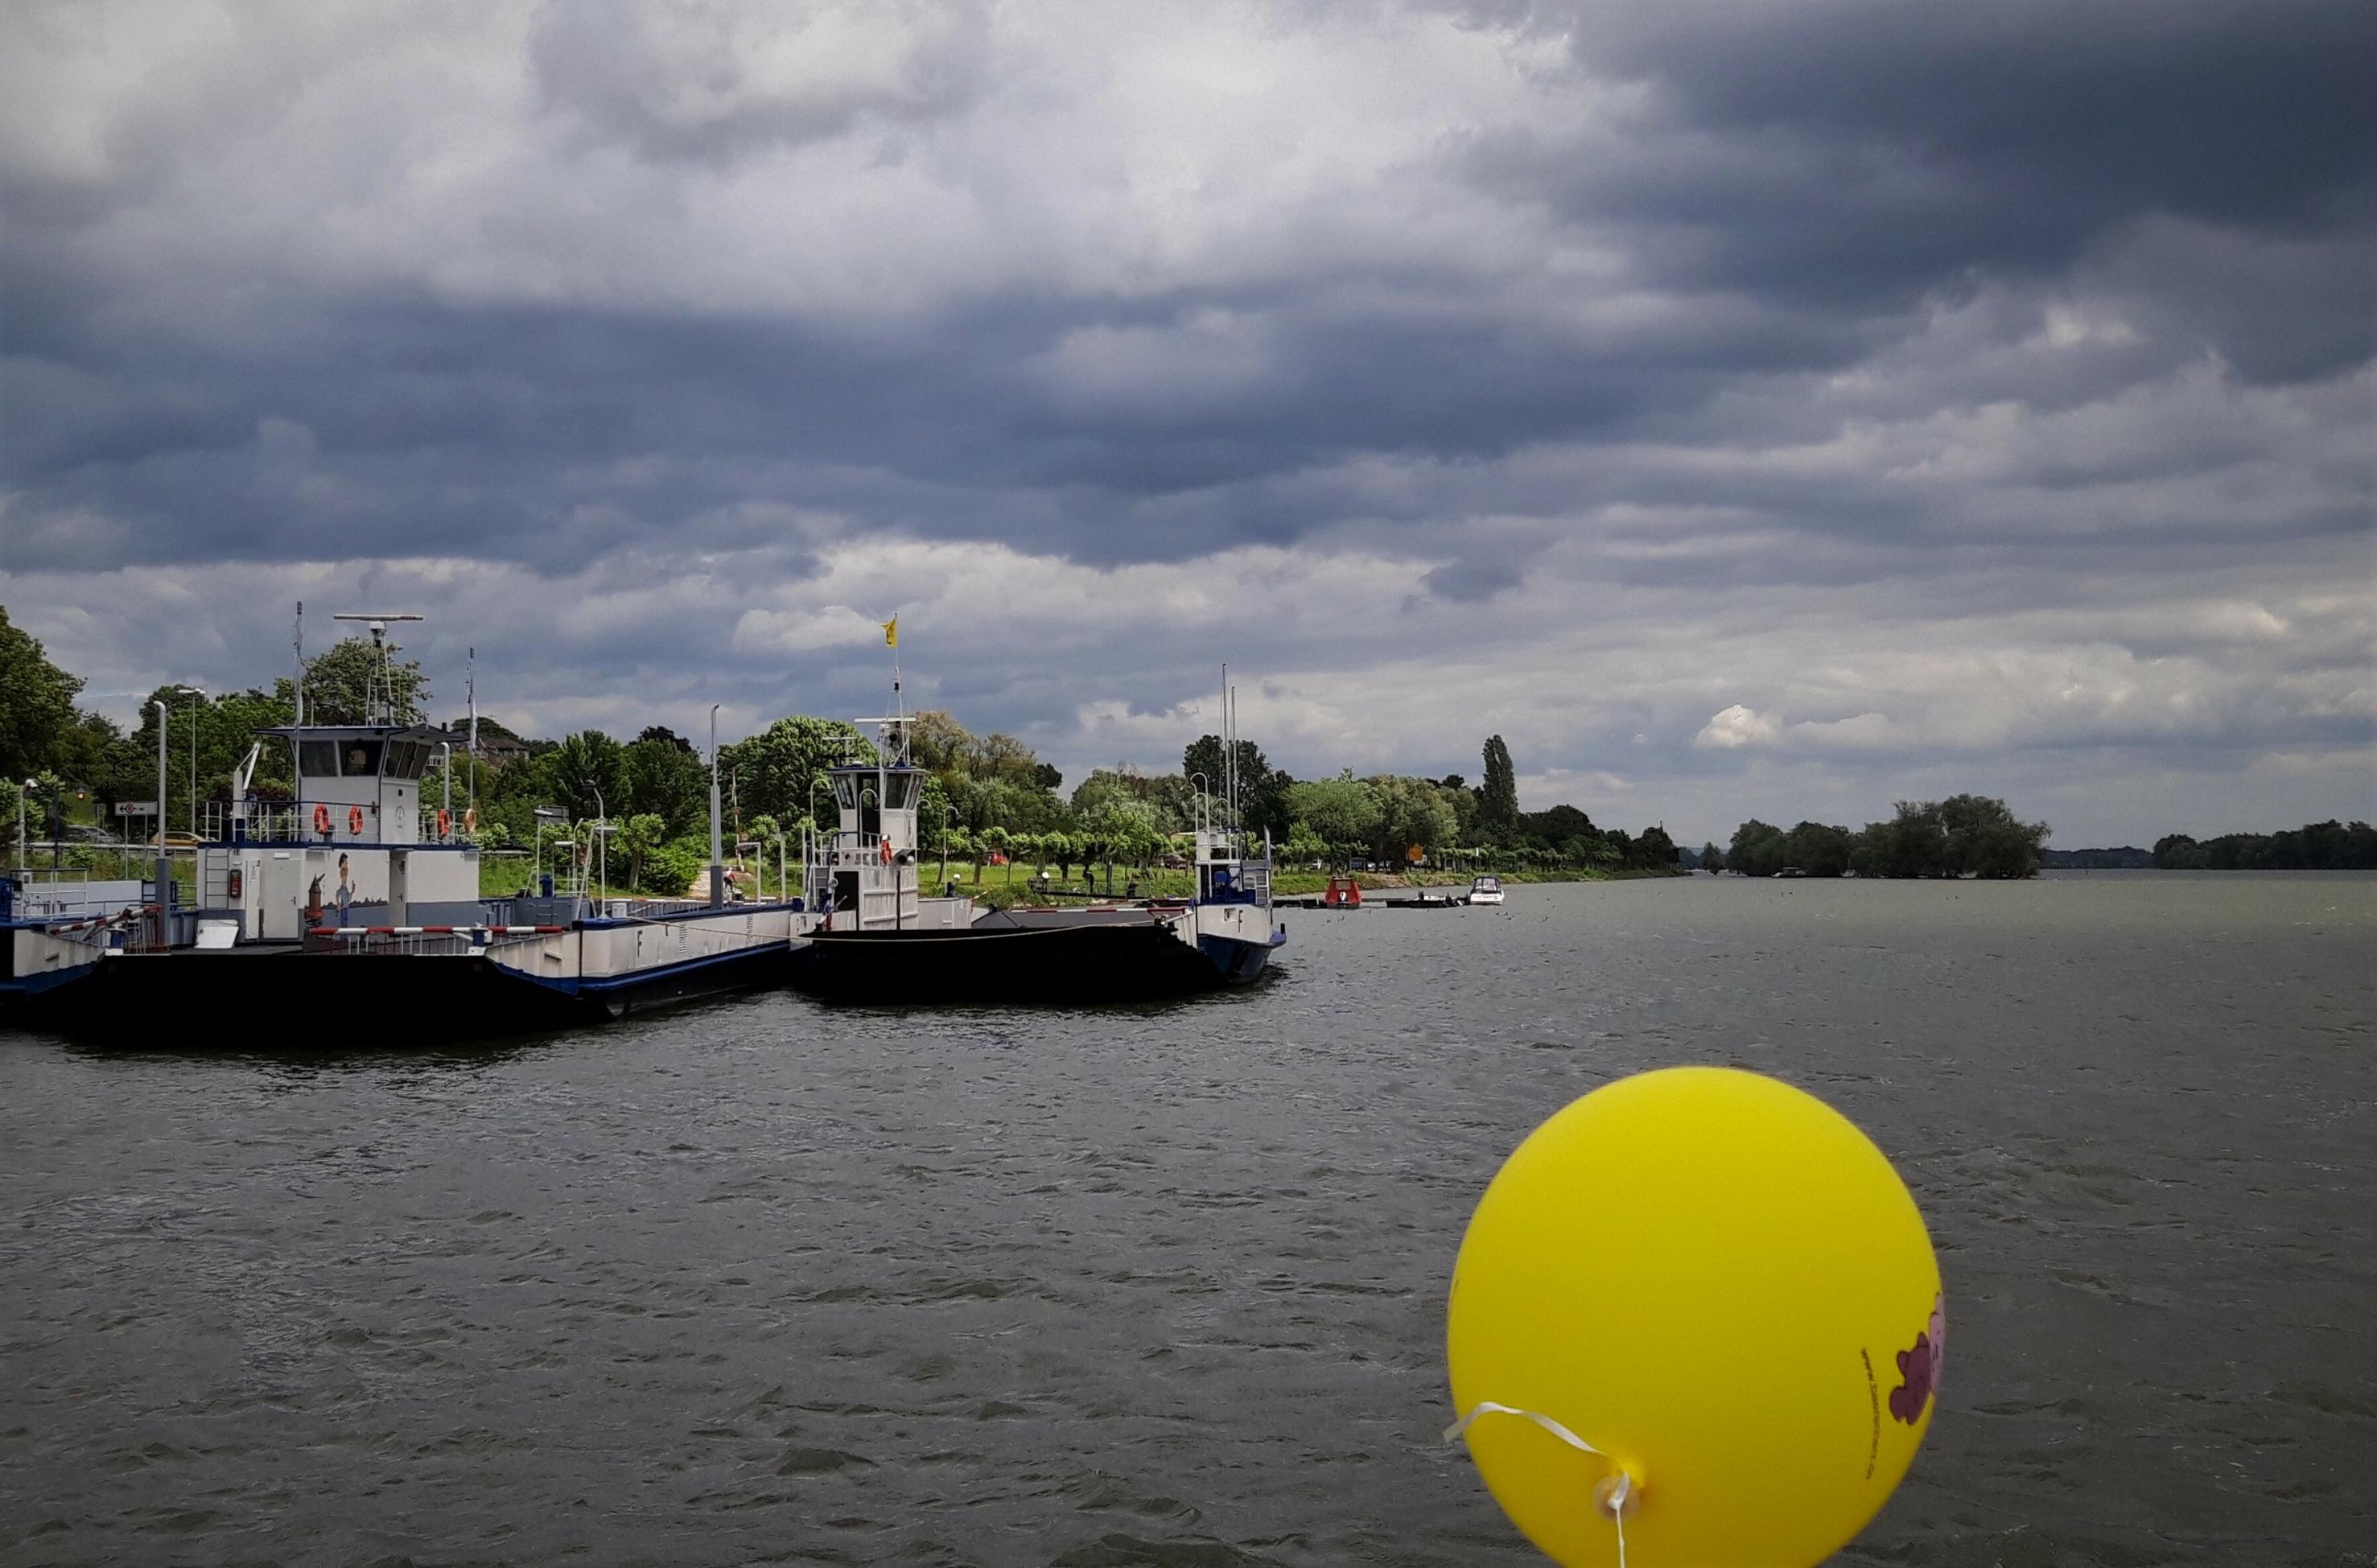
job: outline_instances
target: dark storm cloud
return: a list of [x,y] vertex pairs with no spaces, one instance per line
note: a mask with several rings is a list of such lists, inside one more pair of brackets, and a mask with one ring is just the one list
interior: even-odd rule
[[[1565,299],[1502,279],[1339,260],[1243,287],[1187,286],[1134,294],[1013,292],[938,307],[891,334],[845,333],[815,319],[615,306],[484,306],[335,286],[242,309],[195,344],[164,327],[128,328],[72,222],[1,241],[14,308],[0,332],[43,395],[13,398],[6,418],[11,480],[50,510],[112,515],[187,558],[340,548],[326,528],[403,529],[411,548],[564,563],[641,531],[681,532],[750,489],[797,505],[878,507],[885,489],[973,491],[970,505],[884,518],[921,533],[1024,539],[1089,560],[1177,559],[1222,542],[1289,541],[1349,516],[1278,481],[1370,451],[1460,461],[1548,441],[1620,441],[1663,422],[1694,443],[1780,432],[1712,406],[1723,390],[1862,363],[1914,332],[1925,301],[1970,297],[1981,277],[2089,274],[2133,303],[2164,357],[2210,343],[2248,376],[2317,376],[2370,356],[2371,75],[2377,40],[2367,7],[2109,7],[1976,14],[1951,7],[1830,5],[1587,11],[1565,21],[1581,70],[1653,85],[1646,121],[1620,144],[1584,147],[1540,126],[1480,133],[1442,156],[1505,199],[1541,197],[1622,253],[1672,303],[1633,320],[1581,321]],[[766,79],[767,30],[718,25],[657,42],[636,6],[543,13],[526,48],[547,109],[651,158],[729,162],[757,148],[833,137],[866,120],[959,114],[981,93],[982,26],[969,12],[900,42],[878,65],[806,94]],[[1233,316],[1263,361],[1257,373],[1190,394],[1166,390],[1212,313]],[[1721,480],[1617,475],[1611,486],[1647,503],[1739,500]],[[666,487],[584,479],[590,466],[649,455],[665,458]],[[1806,494],[1810,527],[1852,529],[1868,509],[1854,494]],[[273,464],[257,433],[270,420],[311,434],[302,464]],[[61,564],[57,532],[23,530],[0,562]],[[883,478],[856,487],[794,477],[818,464]],[[2176,224],[2144,253],[2119,242],[2152,223]],[[154,159],[132,159],[127,178],[145,190]]]
[[2377,9],[2351,5],[1466,6],[1309,6],[1246,16],[1117,8],[603,4],[412,13],[311,6],[209,28],[196,5],[82,23],[63,8],[0,23],[0,583],[110,685],[141,683],[107,624],[118,598],[168,626],[155,660],[235,683],[281,633],[201,634],[207,611],[260,593],[408,595],[467,626],[545,725],[624,721],[635,705],[873,707],[871,616],[905,604],[944,641],[940,695],[1072,761],[1174,753],[1215,646],[1291,673],[1261,712],[1283,762],[1475,767],[1474,727],[1507,728],[1534,776],[1723,781],[1761,757],[1872,782],[1941,751],[2035,746],[2101,783],[2124,748],[2156,769],[2262,745],[2315,785],[2365,719],[2366,619],[2335,591],[2365,554],[2377,204]]
[[[2150,220],[2177,220],[2282,249],[2282,254],[2239,261],[2219,297],[2198,297],[2191,324],[2252,377],[2313,378],[2364,361],[2372,350],[2370,241],[2377,232],[2377,9],[2319,0],[2278,4],[1923,6],[1886,0],[1819,0],[1819,4],[1584,8],[1559,13],[1582,69],[1649,83],[1654,93],[1641,145],[1614,160],[1530,135],[1482,139],[1474,157],[1483,176],[1541,191],[1575,217],[1641,225],[1641,256],[1668,274],[1784,300],[1889,310],[1967,285],[1977,273],[2054,274]],[[2253,294],[2287,302],[2275,310],[2236,303]]]

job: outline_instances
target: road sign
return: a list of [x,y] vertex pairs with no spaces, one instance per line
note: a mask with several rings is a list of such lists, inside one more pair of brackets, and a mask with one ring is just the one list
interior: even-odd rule
[[114,813],[120,816],[154,816],[159,814],[157,802],[117,802]]

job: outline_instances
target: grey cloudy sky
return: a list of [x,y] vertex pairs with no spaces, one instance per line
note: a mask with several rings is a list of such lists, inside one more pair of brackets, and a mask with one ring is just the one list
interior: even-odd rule
[[736,733],[783,711],[873,712],[883,699],[878,620],[899,613],[914,695],[1026,738],[1074,777],[1095,762],[1167,766],[1212,719],[1215,665],[1232,663],[1248,732],[1289,768],[1476,772],[1486,733],[1509,737],[1527,802],[1721,839],[1744,815],[1863,823],[1901,799],[1974,788],[2052,822],[2064,847],[2376,814],[2377,6],[2281,0],[1942,6],[1858,0],[1607,5],[650,4],[13,4],[0,15],[0,603],[103,694],[172,678],[245,685],[286,668],[290,607],[415,609],[441,708],[459,706],[464,647],[476,644],[484,707],[531,732],[723,720]]

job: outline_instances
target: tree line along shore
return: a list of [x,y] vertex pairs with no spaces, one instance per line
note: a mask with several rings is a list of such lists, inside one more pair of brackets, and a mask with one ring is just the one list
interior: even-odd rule
[[[1225,771],[1222,741],[1209,734],[1188,745],[1177,773],[1100,767],[1068,790],[1061,772],[1011,735],[971,733],[949,712],[925,711],[914,723],[913,760],[930,774],[920,802],[925,858],[939,877],[954,873],[997,901],[1060,885],[1082,891],[1093,865],[1105,885],[1157,894],[1186,889],[1185,841]],[[1603,828],[1573,805],[1522,812],[1511,753],[1499,735],[1485,742],[1481,780],[1380,774],[1299,779],[1272,766],[1255,742],[1238,741],[1236,766],[1245,828],[1272,841],[1283,891],[1317,890],[1332,870],[1378,881],[1491,871],[1521,879],[1676,874],[1678,851],[1663,829]],[[591,729],[554,740],[526,737],[482,715],[477,756],[458,748],[422,780],[424,803],[453,800],[457,831],[481,845],[489,891],[508,891],[594,839],[579,826],[604,823],[603,863],[613,891],[683,894],[706,865],[710,763],[687,739],[656,724],[626,740]],[[132,731],[75,706],[83,683],[55,666],[0,613],[0,764],[19,795],[31,778],[28,836],[111,820],[113,804],[156,795],[157,709],[147,704]],[[873,744],[848,722],[795,714],[718,750],[727,837],[751,885],[769,888],[809,826],[832,824],[825,769],[876,759]],[[218,695],[167,685],[150,695],[169,712],[166,827],[178,833],[229,796],[231,778],[261,729],[293,721],[296,681],[284,675],[269,685]],[[350,637],[307,661],[305,695],[309,722],[364,722],[374,679],[382,678],[400,722],[426,722],[432,695],[417,661],[392,659],[383,672],[368,642]],[[249,785],[261,802],[289,799],[293,779],[285,748],[266,746]],[[99,844],[72,843],[62,855],[89,865],[110,852]]]
[[[2022,822],[2003,802],[1972,794],[1897,805],[1892,818],[1856,829],[1805,821],[1786,830],[1751,818],[1720,849],[1679,849],[1662,827],[1604,828],[1573,804],[1523,812],[1510,748],[1496,735],[1484,742],[1480,779],[1375,774],[1296,779],[1242,739],[1236,761],[1246,827],[1272,840],[1282,892],[1316,891],[1332,873],[1379,884],[1488,872],[1517,880],[1664,876],[1695,869],[1753,875],[2025,878],[2046,864],[2148,864],[2168,869],[2377,868],[2377,830],[2329,822],[2275,835],[2168,836],[2148,850],[2046,851],[2047,824]],[[1187,746],[1177,773],[1101,767],[1067,791],[1061,773],[1013,736],[971,733],[948,712],[926,711],[914,726],[914,759],[930,773],[921,810],[926,860],[996,902],[1050,888],[1131,887],[1154,897],[1186,888],[1182,842],[1224,772],[1223,742],[1209,734]],[[483,715],[476,757],[459,752],[424,780],[424,803],[445,798],[476,806],[469,836],[484,849],[488,891],[509,891],[593,837],[571,826],[603,820],[611,889],[677,895],[699,879],[706,862],[709,764],[687,739],[655,724],[626,741],[591,729],[554,740],[524,737]],[[193,802],[227,802],[232,776],[261,729],[293,720],[294,680],[219,695],[160,686],[131,731],[76,706],[84,683],[57,666],[0,610],[0,842],[13,844],[21,806],[29,838],[101,837],[118,801],[146,801],[156,793],[157,702],[171,713],[166,826],[176,832],[199,818]],[[728,837],[748,878],[766,886],[825,810],[824,768],[874,758],[873,746],[848,722],[794,714],[719,751]],[[368,642],[350,637],[308,661],[305,676],[307,716],[319,722],[362,722],[378,664]],[[424,721],[432,695],[416,661],[395,659],[387,669],[400,719]],[[287,799],[293,782],[285,749],[267,746],[250,785],[262,800]],[[53,852],[61,862],[93,867],[110,854],[101,844],[73,842]]]

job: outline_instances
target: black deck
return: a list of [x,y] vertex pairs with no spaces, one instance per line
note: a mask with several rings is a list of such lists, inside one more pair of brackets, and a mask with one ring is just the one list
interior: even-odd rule
[[964,930],[817,933],[796,965],[794,984],[806,992],[834,1001],[885,1004],[955,1002],[1043,1004],[1161,999],[1217,988],[1225,980],[1216,965],[1156,921],[1147,910],[1025,911],[989,915]]
[[720,992],[781,984],[789,977],[794,955],[782,945],[751,949],[743,961],[665,972],[579,993],[538,982],[477,954],[308,954],[293,944],[111,956],[87,975],[20,1001],[6,1016],[7,1026],[44,1029],[110,1046],[209,1050],[379,1047],[526,1033],[596,1022]]

